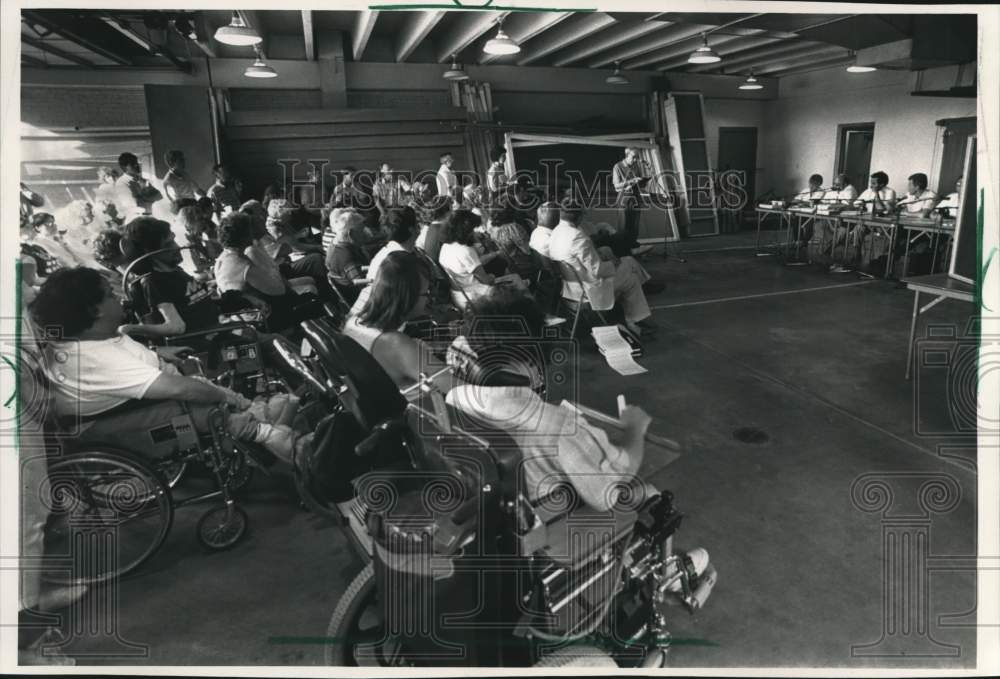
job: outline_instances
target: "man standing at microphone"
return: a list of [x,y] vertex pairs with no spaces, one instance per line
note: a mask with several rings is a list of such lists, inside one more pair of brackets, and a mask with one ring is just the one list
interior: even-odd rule
[[629,246],[632,250],[632,254],[637,256],[649,252],[653,247],[649,245],[640,246],[638,240],[641,198],[640,191],[640,185],[648,178],[642,176],[642,164],[638,156],[638,150],[633,147],[626,147],[624,159],[615,164],[613,171],[613,184],[617,194],[617,203],[621,210],[621,219]]

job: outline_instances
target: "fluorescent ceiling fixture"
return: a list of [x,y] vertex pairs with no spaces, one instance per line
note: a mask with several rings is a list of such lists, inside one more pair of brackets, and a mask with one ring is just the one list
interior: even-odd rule
[[520,53],[521,49],[519,45],[506,35],[502,29],[502,22],[496,36],[488,41],[484,46],[483,51],[488,54],[495,55],[508,55]]
[[693,64],[709,64],[721,61],[721,57],[717,54],[708,46],[707,38],[703,33],[703,45],[695,50],[688,58],[688,63]]
[[759,82],[753,75],[751,70],[750,74],[744,82],[740,84],[738,89],[743,90],[759,90],[764,88]]
[[856,64],[852,64],[845,69],[850,73],[866,73],[878,70],[874,67],[870,66],[864,66]]
[[621,74],[620,68],[616,61],[616,67],[614,73],[605,79],[606,84],[615,85],[627,85],[630,81],[626,77]]
[[272,78],[277,77],[277,73],[273,68],[266,64],[260,56],[259,56],[252,65],[247,67],[244,73],[244,76],[254,78]]
[[453,56],[451,67],[443,74],[443,78],[450,81],[461,81],[468,80],[469,76],[461,67],[457,65],[455,56]]
[[262,37],[253,29],[247,26],[238,13],[234,11],[232,19],[229,25],[221,27],[215,32],[214,37],[216,41],[226,44],[236,46],[249,46],[256,45],[262,42]]

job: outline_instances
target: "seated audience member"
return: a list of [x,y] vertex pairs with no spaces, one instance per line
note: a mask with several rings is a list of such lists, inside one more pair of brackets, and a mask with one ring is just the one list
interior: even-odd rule
[[326,258],[326,265],[330,276],[348,301],[352,302],[357,299],[358,291],[368,283],[365,270],[370,262],[358,243],[364,239],[363,233],[364,225],[362,217],[357,211],[349,209],[336,209],[331,215],[331,239]]
[[[610,433],[589,423],[567,407],[547,403],[529,386],[490,386],[474,381],[456,386],[447,393],[447,404],[474,418],[482,425],[507,432],[522,451],[524,493],[529,500],[539,500],[561,483],[570,483],[585,503],[592,508],[605,512],[615,505],[622,487],[637,483],[635,476],[643,460],[645,434],[652,419],[638,407],[628,405],[619,416],[623,427]],[[513,335],[521,335],[514,341],[527,342],[542,337],[542,317],[535,304],[523,295],[499,291],[474,303],[464,333],[454,345],[463,345],[472,351],[449,351],[449,363],[457,366],[461,375],[494,375],[499,371],[524,375],[529,382],[543,372],[548,357],[541,353],[547,345],[543,340],[534,344],[541,352],[534,358],[530,352],[511,352],[508,348]],[[512,326],[511,318],[521,318],[522,333]],[[473,372],[463,366],[468,362],[480,364],[480,370]],[[650,485],[645,492],[657,493]],[[529,364],[533,357],[537,365]]]
[[504,206],[494,205],[488,209],[487,214],[488,219],[485,225],[485,230],[490,239],[497,245],[501,254],[512,266],[516,270],[523,268],[530,268],[530,263],[525,267],[524,256],[530,255],[530,248],[528,244],[528,238],[521,226],[514,222],[512,210]]
[[128,152],[120,154],[118,161],[122,174],[116,181],[117,195],[116,203],[122,202],[126,218],[141,215],[147,215],[151,213],[153,203],[162,199],[162,195],[142,174],[142,168],[137,157],[133,154]]
[[301,320],[313,317],[321,312],[316,297],[310,293],[316,291],[314,287],[304,288],[302,284],[305,279],[285,280],[275,263],[254,241],[255,229],[261,228],[249,214],[238,212],[224,218],[219,229],[220,243],[223,247],[223,252],[216,260],[214,270],[218,290],[222,295],[224,307],[235,310],[240,307],[241,300],[246,300],[266,312],[269,329],[273,332],[285,331],[298,325]]
[[620,304],[624,315],[626,327],[637,336],[642,333],[642,325],[651,330],[653,326],[648,320],[651,314],[642,286],[650,277],[633,257],[614,258],[608,250],[604,260],[589,237],[576,226],[582,218],[584,211],[581,205],[573,200],[562,205],[560,212],[560,221],[553,231],[549,244],[550,260],[563,263],[570,267],[583,284],[583,291],[578,281],[563,279],[563,298],[577,302],[581,301],[584,290],[593,309],[600,311],[611,310],[616,303]]
[[20,183],[19,204],[20,224],[22,228],[30,225],[34,209],[45,205],[45,198],[40,194],[33,191],[23,183]]
[[418,212],[420,219],[420,232],[416,241],[415,247],[426,254],[432,261],[437,262],[440,253],[442,233],[446,226],[452,207],[449,201],[439,200],[435,198],[428,202],[426,207]]
[[64,233],[57,225],[53,215],[43,212],[37,212],[32,215],[31,222],[35,235],[32,239],[32,243],[43,250],[62,267],[67,268],[85,264],[67,245],[64,240]]
[[376,204],[380,212],[384,215],[390,210],[405,205],[406,197],[411,191],[411,184],[402,176],[397,176],[389,163],[381,163],[379,171],[379,175],[374,183],[373,192]]
[[217,164],[212,167],[215,181],[206,192],[206,197],[212,201],[212,207],[215,217],[219,219],[230,212],[237,211],[241,204],[237,181],[232,175],[228,167],[222,164]]
[[81,262],[86,262],[88,266],[92,264],[91,242],[100,230],[92,204],[85,200],[74,200],[57,212],[56,221],[63,234],[63,240],[66,245]]
[[340,180],[334,188],[329,203],[329,208],[368,208],[373,205],[365,200],[369,197],[361,191],[355,180],[357,169],[351,166],[346,166],[340,173]]
[[[496,283],[506,283],[484,269],[484,262],[499,256],[499,253],[490,253],[482,258],[474,246],[475,242],[474,235],[478,219],[469,210],[457,209],[452,211],[445,230],[439,256],[439,263],[452,280],[453,300],[460,308],[464,307],[466,299],[471,299],[488,294]],[[507,279],[512,283],[517,283],[512,279]]]
[[894,209],[897,198],[895,191],[887,186],[889,179],[886,173],[879,171],[871,174],[869,187],[857,198],[861,204],[861,210],[865,212],[883,215],[889,213]]
[[97,171],[98,185],[94,191],[95,197],[95,201],[98,207],[98,213],[102,213],[106,211],[108,205],[115,205],[117,201],[117,181],[120,176],[120,170],[112,167],[100,167]]
[[171,150],[166,152],[164,159],[169,169],[165,175],[163,181],[164,192],[170,203],[170,210],[176,215],[180,207],[179,202],[184,199],[196,200],[206,195],[198,185],[186,172],[186,162],[183,152],[179,150]]
[[933,191],[928,189],[928,179],[925,173],[916,173],[908,177],[908,193],[900,203],[905,209],[905,213],[909,216],[928,217],[939,201],[938,195]]
[[128,261],[122,251],[121,241],[123,236],[121,232],[110,229],[105,229],[93,240],[93,250],[95,259],[101,267],[98,271],[108,280],[115,295],[120,297],[124,294],[121,288],[124,274]]
[[[386,255],[379,275],[371,284],[360,308],[355,307],[344,326],[343,333],[357,342],[374,357],[401,389],[409,387],[418,381],[421,373],[432,374],[445,366],[433,354],[428,344],[404,334],[403,329],[407,321],[426,315],[426,309],[429,298],[429,281],[417,256],[410,252],[396,251]],[[445,392],[451,385],[451,379],[446,376],[437,381]],[[420,393],[416,390],[411,394],[415,397]]]
[[273,199],[269,204],[266,226],[267,233],[261,238],[260,243],[264,249],[278,265],[282,275],[287,279],[310,277],[317,289],[327,298],[331,293],[327,279],[327,273],[322,245],[303,240],[293,222],[294,210],[286,199]]
[[20,248],[20,255],[32,258],[34,262],[36,275],[39,279],[43,279],[55,271],[63,267],[62,262],[51,254],[38,242],[39,233],[33,223],[35,215],[32,215],[27,224],[22,226],[20,234],[21,239]]
[[121,243],[122,250],[129,263],[129,292],[135,312],[141,319],[140,323],[123,325],[122,334],[162,338],[201,331],[218,325],[219,309],[210,286],[194,278],[181,268],[182,256],[169,223],[152,217],[142,217],[133,220],[127,225]]
[[373,280],[377,277],[380,265],[390,253],[400,251],[413,252],[418,234],[415,211],[409,207],[389,209],[385,215],[384,224],[389,232],[389,241],[372,257],[368,272],[368,280]]
[[192,270],[200,274],[211,271],[214,261],[223,250],[217,239],[217,228],[213,221],[206,219],[200,208],[195,205],[181,207],[177,213],[176,224],[185,234],[189,248],[188,253]]
[[227,428],[237,439],[261,443],[278,456],[289,459],[295,436],[288,427],[261,421],[249,410],[251,402],[238,394],[204,380],[181,375],[174,364],[185,347],[161,347],[154,351],[118,332],[125,319],[121,305],[99,272],[83,267],[59,271],[46,281],[31,307],[31,314],[38,327],[59,327],[62,331],[61,341],[48,343],[45,360],[56,416],[71,418],[80,429],[80,441],[113,443],[139,452],[148,448],[149,431],[185,414],[182,403],[188,406],[195,430],[204,433],[210,432],[209,413],[215,405],[243,412],[227,417]]
[[553,229],[558,225],[560,218],[560,209],[558,204],[550,201],[545,203],[538,208],[536,227],[532,230],[529,242],[529,247],[544,257],[549,259],[549,242],[551,238]]
[[945,217],[956,218],[961,199],[961,195],[963,182],[963,177],[961,176],[956,180],[955,187],[955,191],[947,195],[937,206],[943,213]]

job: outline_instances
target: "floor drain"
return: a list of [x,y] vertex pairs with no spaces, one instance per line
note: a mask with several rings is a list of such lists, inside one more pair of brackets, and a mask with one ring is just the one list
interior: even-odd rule
[[752,427],[742,427],[737,429],[733,433],[733,438],[743,443],[755,445],[761,445],[768,442],[771,439],[767,433],[760,429]]

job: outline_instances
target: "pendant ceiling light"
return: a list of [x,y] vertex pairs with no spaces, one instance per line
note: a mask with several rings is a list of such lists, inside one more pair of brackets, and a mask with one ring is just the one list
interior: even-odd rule
[[753,70],[751,69],[750,73],[744,82],[740,84],[738,89],[743,90],[759,90],[764,88],[759,82],[753,75]]
[[259,49],[257,49],[257,55],[256,59],[252,65],[248,66],[244,72],[244,77],[257,78],[275,78],[278,74],[274,69],[265,63],[263,55]]
[[220,27],[214,34],[215,40],[222,43],[235,46],[249,46],[256,45],[262,42],[262,37],[253,29],[247,26],[238,12],[234,11],[232,17],[230,24]]
[[702,34],[703,45],[695,50],[688,58],[688,63],[693,64],[708,64],[720,62],[722,58],[717,54],[708,46],[706,34]]
[[461,81],[468,80],[469,76],[457,63],[455,54],[453,56],[451,67],[443,74],[443,78],[450,81]]
[[606,84],[615,85],[627,85],[630,81],[625,76],[621,74],[620,66],[620,62],[615,62],[616,67],[614,73],[605,79]]
[[495,55],[509,55],[518,53],[522,50],[519,45],[505,34],[502,28],[502,18],[499,23],[497,35],[489,40],[484,46],[483,51],[488,54]]

